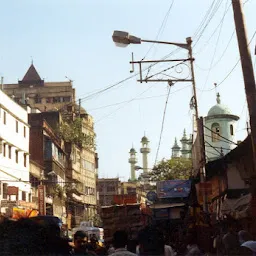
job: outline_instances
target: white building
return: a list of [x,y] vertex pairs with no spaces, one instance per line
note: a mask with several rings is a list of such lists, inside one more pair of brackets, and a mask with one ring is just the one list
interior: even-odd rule
[[232,114],[228,107],[222,104],[221,105],[220,95],[218,92],[217,97],[217,104],[212,107],[209,111],[207,116],[204,118],[205,126],[204,133],[205,137],[205,141],[206,157],[208,161],[212,161],[225,155],[229,152],[236,147],[236,137],[235,139],[236,124],[239,119],[238,116]]
[[[28,113],[26,110],[16,103],[10,98],[4,92],[0,90],[0,188],[1,210],[4,211],[3,201],[8,200],[17,201],[19,200],[28,202],[31,201],[31,187],[29,181],[29,136]],[[17,192],[18,190],[18,195],[13,195]]]

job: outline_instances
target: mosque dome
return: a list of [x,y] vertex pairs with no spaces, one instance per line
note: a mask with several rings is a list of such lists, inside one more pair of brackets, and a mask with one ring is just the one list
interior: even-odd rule
[[136,153],[136,150],[133,148],[131,148],[129,153]]
[[145,136],[143,136],[141,140],[142,143],[148,143],[149,141],[147,137]]
[[224,115],[232,115],[232,114],[230,110],[227,106],[221,104],[220,98],[220,94],[218,92],[217,97],[217,104],[210,109],[207,116],[210,117],[208,116]]

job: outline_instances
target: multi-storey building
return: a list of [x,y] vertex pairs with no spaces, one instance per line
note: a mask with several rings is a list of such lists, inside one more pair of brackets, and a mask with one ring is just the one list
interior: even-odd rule
[[[66,181],[65,183],[66,159],[66,153],[64,147],[64,141],[57,136],[56,131],[46,122],[45,117],[45,113],[34,113],[29,115],[30,133],[30,138],[31,160],[38,165],[43,167],[43,172],[39,180],[35,178],[35,177],[31,179],[32,186],[35,187],[39,185],[39,182],[45,185],[46,189],[46,214],[56,216],[62,219],[63,223],[66,223],[66,219],[67,215],[66,210],[66,205],[65,201],[66,197],[65,193],[65,189]],[[57,118],[61,121],[60,113],[56,112],[48,112],[47,114],[49,118]]]
[[[25,109],[16,103],[8,96],[4,92],[0,90],[0,186],[1,212],[4,213],[9,209],[8,201],[14,201],[13,206],[18,206],[22,202],[31,202],[31,187],[29,181],[29,137],[28,112],[29,108]],[[22,207],[26,207],[25,203]]]
[[[55,132],[59,130],[60,126],[64,123],[72,125],[76,120],[81,120],[81,128],[78,135],[86,136],[93,139],[95,136],[92,117],[86,113],[82,106],[78,107],[75,103],[75,90],[72,86],[72,81],[60,82],[46,82],[40,77],[33,64],[32,64],[22,80],[15,84],[5,84],[3,87],[5,92],[17,102],[24,104],[28,104],[34,109],[36,108],[40,110],[45,120]],[[97,202],[96,189],[96,153],[93,146],[86,146],[92,142],[85,143],[81,143],[75,140],[64,140],[65,151],[67,154],[67,165],[65,170],[66,178],[66,187],[68,200],[67,207],[67,214],[72,221],[72,227],[79,225],[82,220],[92,220],[96,211]],[[60,112],[63,119],[60,121],[53,113]],[[33,170],[37,170],[37,176],[40,167],[33,165]]]
[[114,204],[114,196],[120,194],[120,182],[118,178],[106,178],[108,179],[103,178],[102,179],[98,179],[97,183],[98,183],[97,185],[99,193],[99,202],[100,206],[109,206]]
[[3,87],[4,92],[15,99],[14,100],[19,103],[28,103],[31,107],[39,109],[41,111],[59,110],[64,106],[75,101],[75,90],[72,86],[72,81],[58,82],[46,82],[40,77],[33,64],[32,63],[22,80],[19,80],[18,83],[12,84],[5,84]]

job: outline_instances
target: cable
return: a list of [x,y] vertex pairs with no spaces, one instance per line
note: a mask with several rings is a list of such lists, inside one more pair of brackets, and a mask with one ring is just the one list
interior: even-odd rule
[[218,153],[220,154],[221,157],[222,155],[222,153],[218,151],[215,147],[210,144],[209,142],[205,141],[205,143],[206,143]]
[[232,150],[229,148],[219,147],[213,146],[205,145],[205,147],[213,147],[217,149]]
[[194,39],[199,33],[199,32],[201,29],[207,18],[211,11],[211,10],[213,7],[216,0],[214,0],[209,8],[206,13],[203,19],[196,30],[193,36]]
[[113,111],[113,112],[110,113],[95,121],[95,123],[99,123],[99,122],[115,113],[119,110],[126,106],[127,105],[131,102],[133,101],[138,97],[142,95],[148,91],[153,87],[153,85],[151,86],[141,93],[134,98],[130,99],[132,100],[127,101],[127,103]]
[[[220,24],[221,24],[219,31],[219,32],[216,43],[215,44],[214,52],[211,60],[210,67],[208,71],[207,76],[205,82],[203,86],[203,91],[205,87],[208,81],[212,67],[214,59],[216,54],[217,48],[219,41],[223,25],[224,21],[224,19],[225,15],[227,11],[225,8],[225,11],[222,19]],[[203,93],[204,92],[202,91],[199,97],[199,101],[201,97]],[[227,3],[229,2],[226,2],[226,7],[227,9]]]
[[215,15],[220,6],[223,1],[224,0],[218,0],[218,1],[215,5],[213,10],[208,20],[202,30],[198,36],[197,40],[195,41],[194,46],[195,47],[200,40],[204,32],[210,23],[212,19]]
[[[209,151],[205,151],[206,153],[214,155],[219,157],[221,156],[217,154]],[[208,157],[207,157],[208,159],[210,158]]]
[[207,40],[200,49],[201,50],[199,50],[194,54],[196,55],[200,54],[208,43],[210,42],[212,38],[215,34],[220,26],[222,27],[223,26],[224,20],[231,6],[231,2],[230,4],[227,8],[228,1],[227,0],[225,10],[223,16],[218,24],[215,28],[213,32]]
[[[219,141],[229,144],[234,144],[232,143],[231,142],[219,139],[218,141]],[[203,135],[206,137],[212,138],[212,136],[205,134]]]
[[[98,108],[90,109],[87,111],[92,111],[101,109],[114,106],[119,105],[126,103],[128,103],[132,100],[127,100],[125,101],[112,104],[99,107]],[[144,100],[149,99],[163,97],[167,95],[165,94],[161,94],[163,95],[152,96],[140,98],[134,98],[134,101],[140,100]],[[189,85],[188,85],[184,87],[174,91],[169,94],[173,94],[189,87],[191,86]]]
[[170,85],[168,88],[168,92],[166,101],[164,109],[163,117],[162,122],[161,129],[160,133],[158,146],[156,154],[155,163],[154,165],[156,165],[158,157],[160,147],[161,143],[162,135],[164,127],[165,119],[166,112],[169,99],[171,89]]
[[216,132],[212,130],[206,126],[204,124],[204,128],[205,128],[213,133],[217,135],[228,142],[232,144],[238,145],[238,144],[228,139]]
[[[174,3],[174,0],[172,0],[172,1],[164,18],[161,25],[155,38],[155,40],[159,40],[158,39],[160,35],[160,33],[163,33],[165,27],[168,19],[169,15]],[[150,47],[143,58],[141,59],[144,60],[151,50],[155,44],[156,43],[152,43]]]

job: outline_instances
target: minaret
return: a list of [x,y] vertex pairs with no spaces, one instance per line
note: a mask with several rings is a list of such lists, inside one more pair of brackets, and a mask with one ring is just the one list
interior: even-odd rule
[[188,156],[189,152],[189,144],[188,146],[189,139],[188,139],[186,134],[186,130],[184,128],[183,136],[181,140],[180,141],[182,145],[181,152],[181,156],[184,158],[188,158],[189,154]]
[[148,171],[148,163],[147,154],[150,153],[150,148],[148,147],[149,141],[147,137],[145,136],[144,136],[141,141],[142,145],[142,149],[141,147],[140,152],[142,153],[143,157],[143,173],[147,173]]
[[129,163],[131,164],[131,168],[130,175],[131,181],[135,181],[136,180],[135,169],[135,165],[137,162],[136,153],[137,153],[135,149],[133,147],[131,148],[129,153],[130,153]]
[[175,136],[175,141],[173,146],[172,149],[172,158],[179,158],[180,156],[180,148],[177,142],[177,140]]

